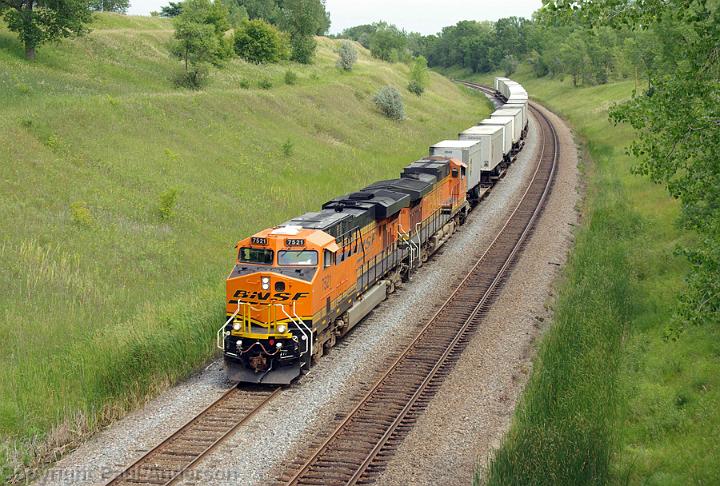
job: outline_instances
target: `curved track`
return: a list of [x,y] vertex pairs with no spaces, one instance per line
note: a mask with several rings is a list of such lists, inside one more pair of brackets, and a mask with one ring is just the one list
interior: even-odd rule
[[[541,212],[553,181],[559,154],[559,142],[553,126],[540,111],[531,107],[541,131],[542,149],[533,178],[522,198],[489,248],[475,264],[457,288],[402,354],[326,440],[316,446],[310,457],[295,462],[295,468],[282,478],[282,483],[309,485],[372,483],[383,470],[388,460],[427,405],[460,356],[472,333],[482,322]],[[462,82],[467,86],[490,93],[488,89],[473,83]]]
[[[533,227],[551,187],[558,155],[558,140],[551,123],[530,104],[542,134],[542,149],[533,178],[522,199],[490,246],[439,310],[428,322],[402,354],[327,439],[316,447],[309,458],[300,458],[281,481],[288,484],[350,484],[370,482],[383,471],[386,461],[422,412],[465,348],[472,332],[482,321]],[[281,389],[245,390],[233,387],[194,418],[107,483],[107,485],[169,485],[175,483],[218,445],[280,393]],[[473,83],[461,82],[467,86],[492,94],[492,90]]]
[[147,453],[110,481],[106,485],[170,485],[181,479],[183,474],[194,466],[235,430],[251,418],[259,410],[280,392],[279,388],[248,392],[239,388],[231,388],[225,394],[161,443]]

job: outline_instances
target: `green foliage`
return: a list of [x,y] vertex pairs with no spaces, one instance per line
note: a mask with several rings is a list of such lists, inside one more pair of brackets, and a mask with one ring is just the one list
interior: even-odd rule
[[234,37],[234,49],[238,56],[246,60],[257,64],[264,63],[274,63],[288,58],[289,53],[287,36],[272,25],[261,19],[257,19],[243,22],[236,31]]
[[415,61],[410,72],[410,81],[407,89],[418,96],[421,96],[427,85],[429,78],[427,61],[423,56],[419,56]]
[[86,227],[92,227],[94,224],[94,219],[90,210],[86,202],[84,201],[77,201],[72,203],[70,208],[71,212],[71,216],[73,223],[79,226]]
[[403,120],[405,116],[404,106],[401,94],[394,86],[383,86],[372,99],[380,111],[387,117],[394,120]]
[[262,89],[267,90],[271,89],[273,86],[273,84],[271,80],[267,78],[262,78],[258,83],[258,87]]
[[501,65],[505,77],[509,77],[516,72],[518,66],[518,62],[513,54],[507,54],[503,59]]
[[90,9],[101,12],[108,12],[125,13],[127,10],[130,4],[129,0],[91,0],[90,5]]
[[161,220],[167,221],[173,217],[178,197],[178,190],[175,188],[170,188],[160,194],[158,200],[158,214]]
[[283,16],[281,24],[284,30],[290,33],[292,50],[291,59],[299,63],[308,64],[312,62],[317,44],[313,36],[325,32],[329,27],[329,18],[325,9],[325,3],[321,0],[283,0],[282,5]]
[[250,83],[248,80],[244,79],[242,79],[241,81],[240,79],[239,86],[243,89],[249,89],[250,87]]
[[17,34],[25,49],[26,59],[35,60],[35,49],[44,43],[57,41],[63,38],[83,35],[88,32],[87,24],[92,21],[89,0],[56,0],[52,2],[45,2],[41,0],[26,0],[22,1],[10,0],[0,0],[0,11],[3,15],[9,29]]
[[286,157],[290,157],[293,153],[294,148],[294,144],[289,138],[282,146],[282,151],[285,156]]
[[338,59],[336,63],[337,67],[345,71],[351,71],[358,57],[357,49],[355,47],[352,42],[342,40],[338,48]]
[[644,94],[636,92],[632,99],[616,107],[611,113],[613,121],[629,123],[638,133],[638,139],[630,145],[630,151],[638,161],[634,172],[648,176],[654,182],[666,186],[670,194],[682,202],[683,211],[680,220],[683,227],[699,236],[697,245],[679,250],[686,255],[691,265],[687,292],[683,295],[680,319],[676,326],[682,330],[682,323],[720,322],[720,190],[720,165],[716,156],[720,150],[720,104],[712,100],[720,100],[720,66],[717,47],[720,43],[720,9],[702,0],[672,0],[667,2],[653,1],[640,3],[580,2],[579,10],[563,1],[552,2],[549,6],[556,21],[566,20],[573,9],[572,18],[578,17],[593,29],[619,30],[628,25],[634,28],[650,30],[655,41],[653,52],[633,39],[625,45],[636,62],[641,60],[648,72],[649,90]]
[[404,31],[402,31],[395,26],[380,21],[376,26],[375,32],[370,36],[369,47],[372,56],[379,59],[390,62],[399,62],[404,56],[407,45],[407,40]]
[[228,50],[224,38],[225,33],[229,28],[226,9],[220,0],[186,0],[182,5],[182,11],[173,21],[175,28],[174,43],[172,47],[173,54],[184,62],[184,74],[176,76],[175,81],[177,85],[198,89],[206,83],[209,73],[208,65],[213,64],[217,66],[228,56]]
[[289,70],[285,72],[284,79],[285,84],[289,85],[293,85],[297,84],[298,77],[296,73],[291,70]]
[[178,2],[169,2],[169,5],[161,7],[159,14],[159,16],[168,18],[177,17],[182,11],[182,1]]

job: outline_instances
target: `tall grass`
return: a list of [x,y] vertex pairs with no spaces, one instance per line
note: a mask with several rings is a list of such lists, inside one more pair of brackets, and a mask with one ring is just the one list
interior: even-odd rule
[[[630,81],[573,90],[568,80],[537,79],[523,66],[515,76],[535,97],[568,119],[593,161],[584,166],[588,193],[583,206],[583,222],[577,233],[576,245],[558,289],[553,326],[542,340],[532,377],[521,399],[510,431],[485,475],[478,473],[475,481],[496,484],[720,484],[720,362],[720,329],[713,325],[691,327],[677,342],[665,340],[665,330],[673,317],[687,264],[673,253],[678,243],[692,244],[693,235],[684,233],[676,225],[679,207],[663,188],[629,172],[633,163],[624,150],[634,135],[628,126],[610,126],[606,115],[610,105],[629,97],[634,85]],[[454,77],[462,78],[464,73],[449,73]]]
[[[350,76],[335,68],[335,42],[322,38],[315,65],[254,66],[235,60],[215,73],[207,90],[200,92],[173,89],[170,78],[176,66],[166,47],[173,30],[167,20],[101,15],[90,36],[40,48],[37,63],[25,63],[18,40],[0,26],[0,280],[4,283],[0,299],[0,465],[5,479],[13,468],[32,462],[34,448],[53,436],[57,444],[70,441],[127,410],[158,389],[181,378],[213,355],[213,337],[223,318],[223,281],[233,261],[233,243],[250,233],[315,208],[328,199],[377,179],[396,176],[403,164],[425,155],[427,145],[462,130],[489,111],[485,103],[436,74],[425,97],[406,101],[408,117],[401,125],[387,120],[376,111],[371,96],[384,84],[405,85],[409,68],[377,62],[364,51]],[[274,87],[264,90],[242,80],[269,79]],[[289,68],[298,75],[294,86],[282,82]],[[292,151],[282,148],[291,139]]]

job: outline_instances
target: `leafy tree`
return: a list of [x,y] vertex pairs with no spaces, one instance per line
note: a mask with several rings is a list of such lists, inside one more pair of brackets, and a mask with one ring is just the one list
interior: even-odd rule
[[559,0],[548,1],[545,8],[555,21],[565,21],[578,18],[589,26],[606,26],[618,31],[627,28],[653,31],[657,46],[652,58],[651,88],[645,93],[636,92],[632,99],[615,107],[610,114],[613,121],[629,123],[638,133],[638,138],[629,149],[638,162],[634,170],[667,187],[670,194],[681,201],[681,225],[699,236],[695,245],[678,250],[687,257],[691,266],[686,293],[682,296],[678,327],[670,330],[672,335],[680,331],[684,323],[720,322],[720,166],[717,155],[720,151],[720,54],[720,11],[716,3],[699,0],[647,0],[640,2],[625,0],[581,1]]
[[128,8],[130,3],[129,0],[92,0],[90,5],[92,10],[104,12],[108,12],[125,13]]
[[393,25],[381,22],[376,25],[376,30],[370,37],[369,44],[369,48],[373,57],[386,61],[391,61],[398,60],[400,56],[400,52],[405,50],[407,45],[407,39],[404,32]]
[[160,14],[161,17],[165,17],[169,18],[176,17],[181,14],[182,10],[182,2],[169,2],[169,5],[161,7]]
[[518,61],[513,54],[507,54],[503,59],[501,63],[502,68],[505,76],[508,77],[515,73],[517,69],[518,65]]
[[282,27],[291,35],[292,54],[291,59],[301,63],[308,64],[312,62],[316,47],[314,35],[324,33],[330,27],[324,1],[320,0],[284,0],[282,5],[283,17]]
[[356,49],[352,42],[345,40],[343,42],[342,40],[338,49],[338,59],[336,65],[340,68],[346,71],[351,71],[354,65],[357,60],[358,54]]
[[219,0],[185,0],[182,4],[182,12],[174,19],[175,31],[175,42],[172,49],[174,55],[180,58],[184,65],[184,72],[177,80],[177,84],[199,89],[206,80],[210,64],[219,65],[227,53],[224,35],[228,28],[227,11]]
[[425,89],[429,79],[427,58],[420,56],[416,58],[416,59],[411,69],[410,76],[410,81],[407,89],[418,96],[421,96]]
[[26,58],[33,61],[36,56],[36,48],[44,43],[58,40],[69,37],[83,35],[88,32],[87,24],[92,21],[89,0],[0,0],[0,10],[10,30],[17,33],[20,40],[24,45]]
[[274,26],[261,19],[256,19],[243,22],[240,27],[236,30],[234,37],[234,48],[238,56],[250,62],[257,63],[270,63],[277,62],[282,59],[287,59],[289,54],[287,34],[281,32]]
[[378,24],[365,24],[345,29],[339,37],[353,40],[360,43],[364,47],[368,49],[370,48],[370,40],[372,35],[376,32]]

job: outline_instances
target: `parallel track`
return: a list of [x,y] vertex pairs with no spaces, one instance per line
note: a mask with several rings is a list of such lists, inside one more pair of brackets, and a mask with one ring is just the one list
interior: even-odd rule
[[170,485],[182,478],[183,474],[194,466],[241,425],[245,423],[280,392],[280,388],[255,391],[250,392],[237,388],[232,388],[198,415],[107,483],[108,486]]
[[[319,444],[308,458],[300,458],[281,480],[285,485],[323,485],[371,483],[382,473],[388,460],[434,395],[459,358],[475,329],[481,324],[531,231],[551,189],[559,153],[558,137],[551,123],[540,111],[532,107],[542,135],[542,151],[532,180],[521,200],[493,242],[453,293],[402,354],[326,440]],[[466,86],[492,93],[486,87],[464,82]]]
[[[532,181],[521,201],[491,245],[442,307],[431,319],[403,353],[326,441],[317,448],[309,459],[302,462],[282,481],[289,484],[350,484],[371,482],[384,468],[386,461],[422,412],[466,346],[473,331],[483,319],[533,226],[552,184],[558,152],[557,137],[551,124],[540,112],[533,108],[543,135],[542,153]],[[239,427],[245,423],[277,395],[281,388],[247,391],[233,387],[198,415],[107,483],[114,486],[163,485],[174,484]],[[488,88],[464,82],[467,86],[489,92]]]

